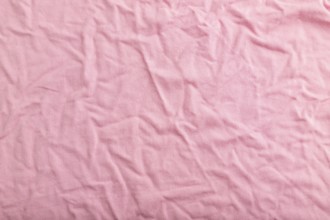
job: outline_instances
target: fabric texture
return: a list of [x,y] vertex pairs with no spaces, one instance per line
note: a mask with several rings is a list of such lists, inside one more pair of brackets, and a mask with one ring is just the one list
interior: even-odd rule
[[326,0],[67,0],[0,0],[0,220],[137,220],[142,219],[189,220],[330,220],[330,2]]

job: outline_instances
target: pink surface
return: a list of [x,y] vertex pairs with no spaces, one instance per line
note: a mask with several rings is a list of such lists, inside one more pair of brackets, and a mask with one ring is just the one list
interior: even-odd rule
[[300,0],[176,0],[172,1],[126,0],[0,0],[0,220],[109,220],[113,219],[134,220],[139,219],[282,220],[330,220],[330,3],[325,0],[316,1]]

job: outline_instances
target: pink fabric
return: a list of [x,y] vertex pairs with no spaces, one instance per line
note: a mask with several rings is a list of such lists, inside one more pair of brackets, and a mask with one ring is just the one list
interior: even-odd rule
[[0,0],[0,220],[122,220],[152,219],[265,220],[325,220],[330,218],[330,3],[326,0],[149,0]]

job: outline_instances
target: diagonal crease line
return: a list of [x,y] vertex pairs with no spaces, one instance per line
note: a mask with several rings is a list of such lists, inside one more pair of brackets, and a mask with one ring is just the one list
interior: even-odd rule
[[84,77],[88,91],[89,96],[91,96],[94,92],[96,87],[97,79],[97,72],[95,66],[96,58],[96,54],[95,43],[94,39],[96,31],[96,26],[95,22],[93,18],[90,18],[86,23],[83,30],[83,44],[84,58],[83,63],[84,73]]
[[158,85],[152,71],[150,67],[150,65],[147,60],[146,58],[145,60],[145,53],[144,55],[141,45],[140,48],[142,50],[137,50],[141,55],[141,56],[146,68],[146,70],[149,76],[156,91],[158,96],[162,103],[163,109],[168,113],[170,112],[169,107],[166,102],[166,100],[161,92],[161,90]]

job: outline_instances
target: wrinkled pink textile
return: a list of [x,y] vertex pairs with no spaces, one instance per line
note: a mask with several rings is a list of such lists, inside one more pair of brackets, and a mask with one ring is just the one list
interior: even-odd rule
[[326,0],[88,0],[0,0],[0,220],[140,220],[144,219],[171,220],[330,220],[330,3]]

